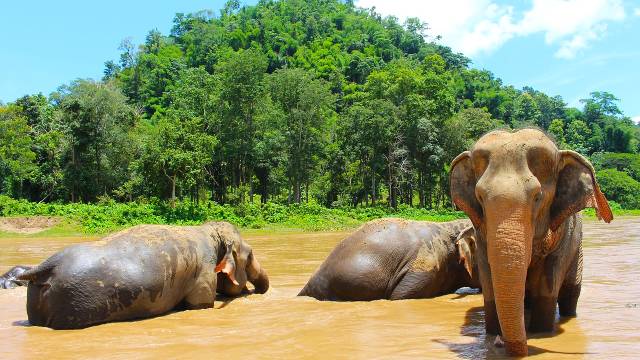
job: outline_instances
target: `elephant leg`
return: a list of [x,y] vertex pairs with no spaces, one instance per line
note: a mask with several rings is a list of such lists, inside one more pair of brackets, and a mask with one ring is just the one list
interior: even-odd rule
[[560,271],[558,257],[547,257],[542,264],[529,269],[529,296],[527,299],[530,305],[531,314],[528,329],[532,332],[551,332],[554,330],[556,315],[556,310],[559,288],[562,280],[558,279]]
[[212,276],[212,280],[206,278],[202,276],[197,280],[193,288],[184,298],[183,303],[186,308],[192,310],[208,308],[213,307],[216,294],[217,280],[215,272]]
[[531,314],[529,326],[529,330],[532,332],[550,332],[554,330],[556,314],[557,297],[547,296],[533,296],[531,300]]
[[572,317],[576,316],[576,311],[578,299],[581,291],[582,273],[583,256],[581,247],[580,246],[570,267],[564,282],[559,292],[558,301],[560,316],[567,317]]
[[560,316],[565,317],[575,317],[577,314],[577,305],[581,290],[581,283],[576,285],[565,285],[561,288],[560,293],[558,299],[559,310]]
[[490,335],[501,335],[501,330],[495,302],[493,299],[484,301],[485,325],[485,332]]
[[410,299],[427,298],[435,296],[439,294],[438,288],[437,284],[434,284],[435,280],[433,274],[426,272],[413,272],[409,271],[396,286],[388,297],[391,300]]
[[209,308],[213,307],[215,298],[215,291],[211,291],[211,288],[205,287],[197,287],[184,298],[184,304],[187,309],[193,310],[198,309]]

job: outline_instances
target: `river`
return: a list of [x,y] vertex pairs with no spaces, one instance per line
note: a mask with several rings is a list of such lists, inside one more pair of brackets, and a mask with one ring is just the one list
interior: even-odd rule
[[[26,288],[0,290],[0,359],[79,358],[130,359],[183,358],[200,359],[223,358],[334,358],[343,359],[400,358],[498,358],[501,351],[494,348],[484,334],[482,295],[448,295],[433,299],[344,303],[321,302],[295,296],[312,273],[347,232],[262,234],[249,232],[244,235],[270,277],[271,288],[265,295],[253,295],[228,301],[217,301],[214,309],[177,312],[151,319],[100,325],[81,330],[57,331],[46,328],[28,326],[25,308]],[[640,358],[640,218],[615,219],[611,225],[588,220],[584,227],[584,267],[583,286],[578,308],[578,317],[562,321],[553,335],[529,335],[529,352],[536,359],[615,359]],[[93,239],[83,238],[19,238],[0,238],[0,270],[4,271],[15,264],[36,264],[64,246]]]

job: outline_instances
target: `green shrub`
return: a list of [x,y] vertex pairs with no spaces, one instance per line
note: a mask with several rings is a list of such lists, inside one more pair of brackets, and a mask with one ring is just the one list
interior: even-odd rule
[[620,204],[625,209],[636,209],[640,208],[640,182],[636,181],[628,173],[612,169],[605,169],[597,172],[596,176],[603,192],[608,200],[614,201]]
[[622,153],[598,153],[593,155],[591,159],[594,166],[597,170],[609,169],[613,169],[627,173],[630,176],[636,181],[640,181],[640,154]]

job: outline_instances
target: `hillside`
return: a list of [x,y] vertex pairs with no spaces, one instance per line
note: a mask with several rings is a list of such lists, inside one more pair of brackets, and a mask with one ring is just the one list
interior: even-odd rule
[[609,168],[603,188],[609,197],[628,207],[636,207],[640,199],[628,193],[640,187],[640,175],[628,166],[613,166],[610,153],[627,153],[629,165],[638,159],[640,131],[618,108],[615,96],[607,92],[595,92],[582,101],[582,109],[570,108],[560,96],[551,96],[527,87],[520,90],[505,84],[491,72],[471,67],[469,59],[438,43],[421,21],[410,18],[406,23],[336,0],[281,0],[240,7],[238,1],[228,1],[219,15],[205,11],[193,14],[177,14],[170,35],[151,30],[144,44],[122,43],[120,60],[106,62],[103,80],[80,79],[71,82],[49,96],[30,94],[0,108],[0,168],[1,192],[13,198],[37,202],[156,201],[206,201],[234,205],[270,201],[283,204],[310,202],[332,207],[385,204],[395,208],[400,204],[428,208],[448,208],[447,169],[449,162],[483,133],[494,128],[537,126],[554,136],[560,147],[597,157],[599,169]]

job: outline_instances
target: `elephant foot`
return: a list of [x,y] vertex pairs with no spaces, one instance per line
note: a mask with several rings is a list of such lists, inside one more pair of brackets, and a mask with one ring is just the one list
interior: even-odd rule
[[528,350],[526,342],[514,342],[504,341],[499,334],[494,341],[494,346],[497,348],[504,348],[508,356],[519,357],[528,356]]
[[578,299],[581,291],[581,285],[580,284],[576,285],[566,285],[561,288],[558,300],[559,312],[561,317],[574,317],[577,315],[576,312]]
[[550,297],[532,297],[531,303],[532,307],[529,327],[529,331],[534,332],[551,332],[554,330],[557,299]]
[[495,301],[485,301],[484,305],[485,319],[485,330],[487,334],[494,335],[500,335],[501,331],[498,317],[496,308]]
[[513,342],[504,340],[504,344],[505,350],[507,355],[513,357],[523,357],[528,356],[528,349],[526,341],[515,341]]

